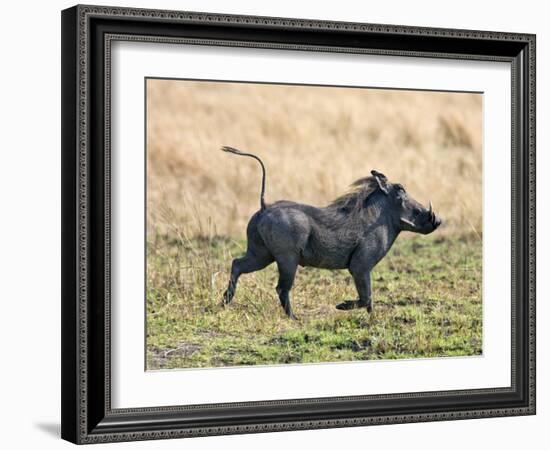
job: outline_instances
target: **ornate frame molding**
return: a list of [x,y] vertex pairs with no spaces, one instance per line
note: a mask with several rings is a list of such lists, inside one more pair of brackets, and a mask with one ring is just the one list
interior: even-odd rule
[[[62,434],[64,438],[79,443],[89,443],[321,428],[535,414],[535,35],[523,34],[295,19],[91,6],[77,6],[63,12],[63,75],[64,79],[63,128],[63,221],[66,233],[63,238],[63,378],[72,380],[63,390]],[[528,294],[513,305],[512,384],[511,388],[319,399],[116,410],[111,409],[110,394],[110,55],[112,40],[124,40],[300,50],[376,54],[421,57],[506,61],[512,64],[512,95],[513,199],[512,223],[513,231],[513,299],[522,292]],[[411,400],[427,397],[467,396],[517,393],[520,387],[528,396],[504,407],[475,407],[468,410],[430,411],[399,414],[375,414],[353,417],[285,420],[260,423],[175,426],[154,426],[149,424],[151,416],[168,418],[170,414],[181,414],[192,409],[206,411],[217,408],[251,406],[266,407],[329,403],[360,399],[366,401],[390,399]],[[224,38],[154,36],[131,32],[93,31],[91,26],[100,19],[115,22],[118,28],[133,20],[145,26],[154,22],[173,27],[190,25],[208,28],[224,26],[227,31],[234,26],[253,34],[263,29],[276,36],[313,30],[335,33],[343,39],[350,33],[376,37],[382,43],[387,38],[413,39],[408,49],[361,46],[357,47],[314,43],[282,42]],[[97,85],[90,80],[104,70],[102,101],[104,120],[101,131],[104,156],[101,162],[102,179],[94,178],[98,171],[91,163],[94,119],[90,112]],[[92,255],[91,231],[98,230],[98,221],[102,221],[103,265],[97,269],[103,271],[103,324],[91,320],[94,284],[90,271],[97,265],[97,256]],[[89,399],[98,392],[90,379],[90,367],[98,362],[90,358],[90,348],[97,348],[98,342],[103,342],[104,376],[102,407]],[[437,49],[437,45],[419,50],[412,48],[419,37],[430,38],[436,44],[441,38],[457,40],[460,50],[448,53]],[[481,53],[480,42],[500,42],[493,54]],[[97,192],[102,192],[101,209],[104,214],[100,218],[92,205],[97,199]],[[98,36],[103,47],[99,68],[96,53],[101,52],[93,39]],[[135,424],[120,426],[123,418],[127,421],[135,417]],[[518,346],[523,343],[523,349],[517,359]]]

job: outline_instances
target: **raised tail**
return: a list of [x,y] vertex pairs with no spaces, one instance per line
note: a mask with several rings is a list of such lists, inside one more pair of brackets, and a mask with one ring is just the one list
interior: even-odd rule
[[246,156],[253,158],[258,161],[261,167],[262,171],[262,178],[261,191],[260,200],[261,210],[265,210],[266,206],[264,198],[265,193],[266,173],[265,167],[263,163],[260,158],[252,154],[248,153],[241,152],[240,150],[227,146],[222,146],[221,151],[232,153],[237,155]]

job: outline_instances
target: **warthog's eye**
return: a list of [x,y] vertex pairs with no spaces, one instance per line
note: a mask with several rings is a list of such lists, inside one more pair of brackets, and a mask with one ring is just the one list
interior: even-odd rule
[[406,192],[404,188],[401,184],[396,184],[395,187],[395,192],[396,198],[402,201],[402,202],[405,201],[406,197]]

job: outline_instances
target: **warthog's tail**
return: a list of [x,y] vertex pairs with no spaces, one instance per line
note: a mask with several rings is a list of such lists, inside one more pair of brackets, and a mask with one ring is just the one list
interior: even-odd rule
[[260,200],[261,210],[265,210],[266,206],[264,198],[265,192],[266,172],[265,167],[263,163],[260,158],[252,154],[248,153],[241,152],[240,150],[227,146],[223,146],[220,150],[238,155],[251,157],[258,161],[262,169],[262,178],[261,193]]

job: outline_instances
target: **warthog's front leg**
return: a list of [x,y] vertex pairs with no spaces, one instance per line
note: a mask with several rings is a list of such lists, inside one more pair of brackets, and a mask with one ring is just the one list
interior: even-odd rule
[[337,305],[336,308],[342,310],[347,310],[361,308],[366,308],[368,312],[372,312],[371,286],[370,275],[370,271],[362,274],[352,274],[359,296],[359,300],[349,300],[344,302]]
[[359,300],[349,300],[337,305],[336,308],[342,310],[347,310],[361,308],[366,308],[368,312],[372,312],[371,283],[371,269],[374,264],[370,257],[369,252],[361,249],[354,254],[350,263],[349,270],[354,280],[357,291],[359,295]]

